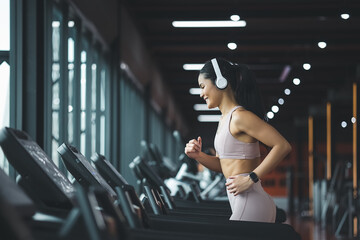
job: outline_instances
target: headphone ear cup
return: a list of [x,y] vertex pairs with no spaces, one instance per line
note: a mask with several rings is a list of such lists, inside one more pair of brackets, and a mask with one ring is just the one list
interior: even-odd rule
[[228,84],[227,80],[223,77],[220,77],[216,79],[216,86],[220,89],[222,90],[226,88]]
[[222,90],[226,88],[228,84],[228,82],[222,75],[217,61],[216,58],[214,58],[211,60],[216,76],[215,84],[217,87],[218,88]]

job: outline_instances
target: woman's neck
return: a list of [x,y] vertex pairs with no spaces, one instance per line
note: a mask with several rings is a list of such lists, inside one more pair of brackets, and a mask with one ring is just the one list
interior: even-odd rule
[[235,107],[239,105],[239,104],[234,101],[231,101],[227,99],[224,99],[220,104],[218,107],[222,114],[222,116],[224,116],[231,110]]

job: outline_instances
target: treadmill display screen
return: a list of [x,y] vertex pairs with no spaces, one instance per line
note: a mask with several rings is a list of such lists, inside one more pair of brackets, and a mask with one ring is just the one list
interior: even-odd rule
[[113,190],[106,182],[93,166],[91,166],[90,162],[81,154],[77,153],[73,153],[76,155],[77,159],[87,170],[97,181],[97,182],[105,188],[111,195],[116,196],[116,194]]
[[48,157],[44,151],[34,142],[27,141],[25,140],[19,139],[19,141],[22,145],[33,158],[36,162],[53,181],[66,195],[71,196],[74,194],[75,190],[74,186],[71,183],[57,167]]
[[121,179],[121,180],[123,183],[128,185],[128,183],[119,173],[113,166],[112,164],[105,159],[103,159],[103,160],[108,167],[114,172],[119,179]]

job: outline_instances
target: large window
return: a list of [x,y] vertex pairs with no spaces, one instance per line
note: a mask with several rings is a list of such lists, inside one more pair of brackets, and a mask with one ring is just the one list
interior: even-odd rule
[[[10,68],[9,60],[10,40],[10,0],[1,0],[0,3],[0,87],[0,128],[10,125]],[[2,150],[0,148],[0,167],[7,173],[9,173],[9,165],[3,154]]]
[[106,113],[105,92],[109,79],[109,69],[103,57],[104,53],[89,32],[81,25],[81,21],[75,17],[68,16],[68,12],[59,11],[54,4],[51,14],[51,58],[52,62],[51,69],[51,84],[45,88],[47,98],[51,99],[51,106],[46,106],[46,110],[52,114],[44,114],[52,118],[47,117],[45,132],[46,139],[50,140],[51,144],[46,145],[46,151],[50,153],[54,162],[58,165],[65,171],[65,169],[61,162],[57,149],[62,143],[67,142],[76,147],[89,159],[94,152],[98,152],[105,155],[106,137]]

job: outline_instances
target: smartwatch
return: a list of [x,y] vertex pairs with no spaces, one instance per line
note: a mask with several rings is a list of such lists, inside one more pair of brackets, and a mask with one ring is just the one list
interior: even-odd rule
[[260,180],[259,179],[255,172],[251,172],[249,175],[249,176],[254,183],[256,183]]

